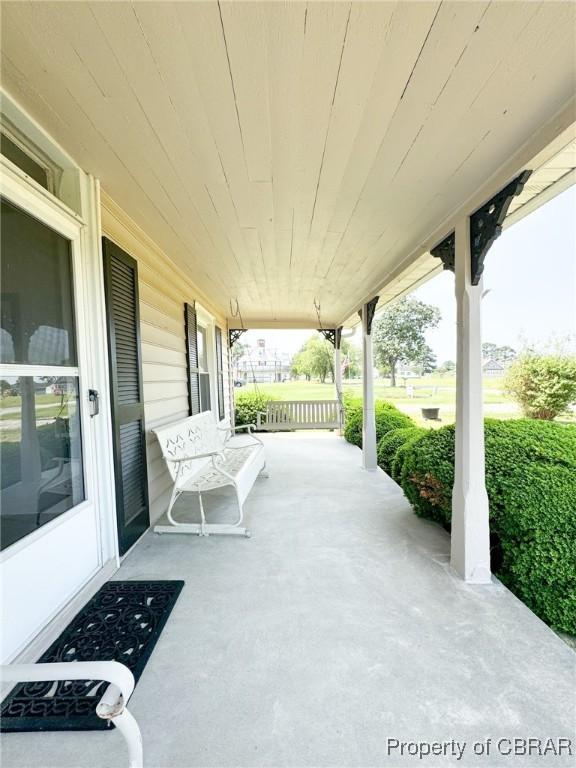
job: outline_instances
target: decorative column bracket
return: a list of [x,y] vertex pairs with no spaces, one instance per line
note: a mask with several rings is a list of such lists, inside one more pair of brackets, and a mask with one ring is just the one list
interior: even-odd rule
[[503,223],[513,198],[521,193],[525,184],[533,171],[525,170],[498,193],[490,200],[473,213],[470,219],[471,273],[471,279],[472,285],[478,285],[483,272],[485,256],[494,242],[501,235]]
[[[469,228],[471,261],[471,285],[478,285],[483,272],[485,257],[495,240],[500,236],[505,218],[513,198],[521,193],[526,182],[532,173],[532,170],[525,170],[505,187],[471,215]],[[447,237],[430,250],[431,255],[441,259],[445,270],[455,271],[455,233],[451,232]]]
[[317,329],[319,333],[321,333],[325,339],[331,343],[335,349],[340,349],[342,332],[343,329],[341,325],[340,327],[332,329],[322,329],[324,328]]
[[431,255],[441,259],[443,265],[443,269],[455,272],[455,233],[453,230],[446,238],[433,248],[430,251]]
[[[367,334],[371,335],[372,324],[377,305],[378,304],[379,296],[375,296],[373,299],[366,303],[367,309]],[[362,318],[362,308],[357,312],[361,320]]]
[[232,348],[236,341],[245,333],[247,329],[229,329],[229,347]]

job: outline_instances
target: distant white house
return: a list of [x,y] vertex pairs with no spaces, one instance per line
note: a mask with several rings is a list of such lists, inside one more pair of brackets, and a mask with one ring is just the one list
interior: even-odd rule
[[415,370],[413,364],[401,362],[397,364],[396,371],[396,375],[397,379],[420,378],[419,374]]
[[280,382],[290,377],[291,365],[291,359],[289,354],[276,348],[268,348],[264,339],[258,339],[256,345],[250,348],[237,362],[237,378],[246,382],[269,383]]
[[496,377],[500,377],[504,375],[506,370],[505,366],[496,360],[492,359],[487,359],[483,364],[482,368],[484,376]]

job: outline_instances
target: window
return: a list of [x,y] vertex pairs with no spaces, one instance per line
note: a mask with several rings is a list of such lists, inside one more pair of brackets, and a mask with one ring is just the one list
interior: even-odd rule
[[209,361],[208,348],[208,335],[207,328],[199,325],[195,305],[186,303],[185,308],[185,321],[186,343],[188,373],[189,411],[191,415],[211,410]]
[[224,385],[223,360],[222,331],[219,327],[215,327],[216,365],[217,385],[218,407],[218,414],[219,420],[223,420],[225,416]]
[[207,330],[205,327],[198,325],[198,331],[197,335],[198,341],[198,361],[199,373],[200,395],[200,411],[202,412],[211,410],[210,387],[210,376],[208,363]]
[[0,133],[0,153],[13,163],[43,187],[49,191],[54,192],[53,186],[53,174],[46,166],[34,157],[32,152],[25,149],[17,139],[9,137],[3,130]]
[[2,235],[1,283],[2,287],[0,344],[0,362],[27,365],[77,366],[76,343],[74,325],[74,303],[72,287],[72,267],[70,241],[8,202],[1,201]]
[[1,200],[1,280],[0,376],[1,546],[5,548],[84,500],[81,429],[79,409],[79,386],[72,274],[72,254],[70,241],[12,204]]

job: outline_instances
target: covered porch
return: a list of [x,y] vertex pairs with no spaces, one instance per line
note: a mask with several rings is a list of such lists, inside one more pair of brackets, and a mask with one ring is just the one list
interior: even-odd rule
[[[270,478],[259,478],[245,506],[253,538],[158,536],[149,531],[123,562],[114,579],[185,579],[185,587],[129,704],[142,729],[147,766],[297,766],[436,765],[572,765],[573,757],[506,756],[511,738],[564,738],[573,730],[574,653],[499,582],[481,586],[466,584],[449,570],[450,538],[441,528],[414,516],[399,487],[380,470],[368,474],[361,467],[361,452],[331,432],[264,435]],[[118,732],[11,734],[4,742],[4,766],[125,766],[125,745]],[[389,739],[401,742],[448,742],[446,757],[423,760],[388,747]],[[473,743],[492,738],[491,755],[474,756]],[[222,509],[230,509],[229,499],[220,497]]]

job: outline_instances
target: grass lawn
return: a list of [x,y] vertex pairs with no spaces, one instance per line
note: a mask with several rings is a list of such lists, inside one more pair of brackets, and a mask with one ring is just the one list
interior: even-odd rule
[[[60,402],[61,397],[60,395],[48,394],[41,392],[35,392],[35,404],[51,404]],[[0,397],[0,408],[19,407],[21,404],[21,397],[18,395],[8,395]]]
[[[439,426],[455,422],[455,376],[428,376],[417,379],[410,379],[409,383],[413,386],[413,397],[408,397],[405,386],[390,387],[388,379],[377,379],[374,383],[375,397],[393,402],[398,408],[409,415],[419,424],[430,426]],[[302,400],[335,399],[335,386],[331,383],[322,384],[316,381],[288,381],[290,382],[250,385],[235,389],[235,393],[257,391],[272,395],[281,400]],[[485,416],[495,418],[514,418],[520,415],[518,406],[502,392],[502,379],[487,377],[484,380],[484,394]],[[421,415],[421,407],[440,407],[440,422],[425,422]],[[344,382],[344,391],[359,397],[362,393],[362,384],[360,380]]]

